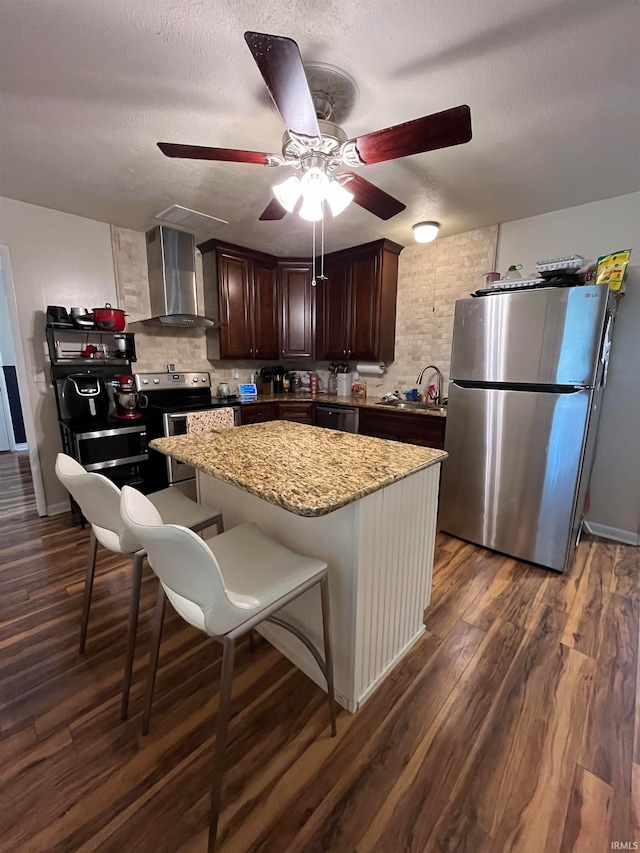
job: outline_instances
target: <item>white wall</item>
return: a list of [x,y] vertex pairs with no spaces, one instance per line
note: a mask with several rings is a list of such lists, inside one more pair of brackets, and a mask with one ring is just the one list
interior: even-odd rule
[[0,261],[0,364],[5,365],[15,365],[15,353],[13,335],[11,325],[2,271],[1,258]]
[[0,451],[16,448],[13,436],[13,427],[6,385],[2,370],[3,366],[15,366],[15,355],[13,339],[4,282],[2,267],[2,259],[0,256]]
[[496,268],[504,273],[510,264],[523,263],[523,273],[534,271],[536,261],[575,252],[595,260],[605,253],[628,248],[634,249],[627,281],[627,293],[620,302],[613,343],[609,377],[603,403],[596,458],[591,479],[591,504],[588,516],[590,525],[595,532],[635,544],[639,543],[640,525],[640,192],[618,197],[504,224],[500,230]]
[[26,424],[31,416],[35,426],[35,448],[29,438],[32,465],[39,462],[42,473],[47,510],[54,513],[67,505],[67,493],[57,480],[54,473],[55,455],[61,449],[54,395],[48,377],[48,365],[45,358],[45,313],[47,304],[95,307],[109,302],[116,306],[116,294],[109,225],[91,220],[0,197],[0,244],[8,247],[17,308],[18,329],[13,328],[15,345],[22,348],[27,375],[26,389],[20,388]]

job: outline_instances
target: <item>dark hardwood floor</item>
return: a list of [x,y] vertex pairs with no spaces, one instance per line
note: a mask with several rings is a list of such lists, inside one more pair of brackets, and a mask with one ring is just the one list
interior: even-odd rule
[[[572,571],[562,577],[439,535],[432,602],[426,614],[427,634],[356,715],[338,714],[338,738],[330,739],[324,694],[262,639],[253,655],[244,644],[239,648],[220,834],[223,851],[377,851],[468,851],[472,853],[606,853],[614,842],[640,843],[640,716],[638,658],[640,591],[640,550],[592,538],[583,539]],[[150,736],[140,736],[143,682],[155,592],[155,580],[146,566],[130,720],[120,723],[119,706],[129,587],[129,563],[100,550],[86,654],[76,653],[87,537],[67,515],[41,519],[36,514],[26,455],[0,453],[0,851],[139,851],[195,853],[205,850],[213,730],[217,704],[220,648],[171,614],[167,618]]]

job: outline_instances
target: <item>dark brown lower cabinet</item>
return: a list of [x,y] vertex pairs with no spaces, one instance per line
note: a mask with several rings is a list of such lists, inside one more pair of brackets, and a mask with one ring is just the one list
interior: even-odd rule
[[417,414],[405,412],[390,412],[367,408],[361,408],[359,418],[359,433],[370,436],[440,449],[444,449],[444,444],[446,425],[446,418],[440,416]]
[[241,425],[253,424],[258,423],[275,420],[278,418],[277,409],[277,404],[274,402],[262,402],[256,403],[243,404],[240,408],[240,419]]
[[292,421],[312,425],[314,424],[314,404],[312,401],[304,402],[295,402],[281,402],[277,403],[277,415],[278,419]]

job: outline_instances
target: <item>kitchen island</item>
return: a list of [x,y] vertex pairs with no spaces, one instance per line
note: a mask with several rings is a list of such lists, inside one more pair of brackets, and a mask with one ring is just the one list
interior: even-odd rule
[[[424,632],[423,614],[430,601],[440,464],[447,456],[443,451],[283,421],[273,421],[205,434],[155,439],[150,447],[197,468],[199,501],[222,508],[226,529],[252,519],[270,535],[293,550],[325,560],[329,568],[336,699],[353,713]],[[309,652],[289,634],[272,624],[263,624],[258,631],[325,690],[324,680]],[[318,590],[313,589],[282,610],[284,617],[304,630],[317,645],[321,645],[322,630]]]

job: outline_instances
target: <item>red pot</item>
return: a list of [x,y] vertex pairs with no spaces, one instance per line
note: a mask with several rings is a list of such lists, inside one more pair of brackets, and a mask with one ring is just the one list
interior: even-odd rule
[[118,309],[113,309],[109,303],[106,303],[105,307],[93,309],[93,315],[96,327],[102,330],[121,332],[125,330],[125,311]]

